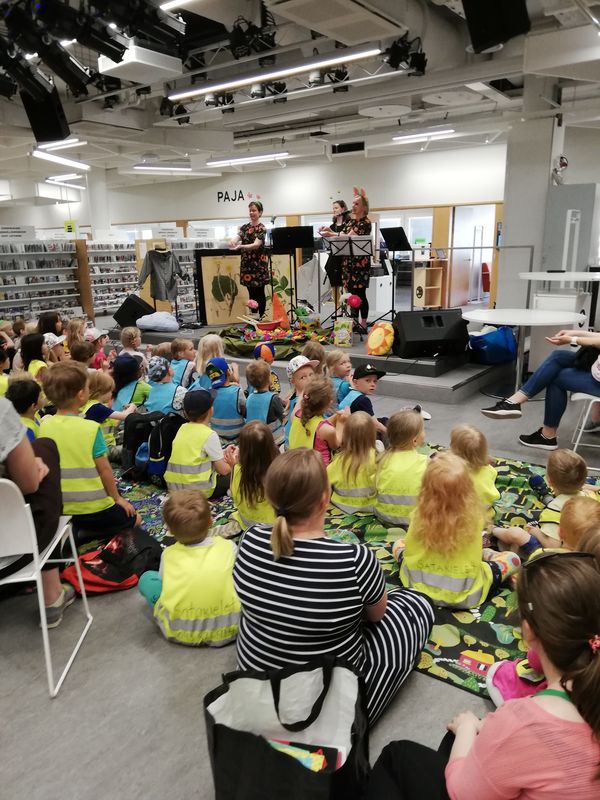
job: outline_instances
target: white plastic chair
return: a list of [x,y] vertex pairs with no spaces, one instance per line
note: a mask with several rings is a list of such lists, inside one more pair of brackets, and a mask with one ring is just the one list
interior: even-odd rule
[[[25,503],[22,493],[14,483],[5,479],[0,479],[0,507],[2,511],[2,520],[0,532],[0,558],[11,556],[33,555],[33,561],[14,573],[0,579],[0,586],[10,584],[35,581],[36,583],[48,684],[50,697],[57,695],[68,672],[93,621],[88,605],[69,517],[61,517],[58,528],[50,544],[40,553],[38,549],[37,538],[30,506]],[[69,539],[79,583],[87,622],[58,681],[55,686],[45,609],[41,569],[47,563],[63,563],[72,559],[51,559],[50,556],[56,547]]]
[[[591,411],[594,405],[600,403],[600,397],[586,393],[576,392],[571,395],[571,401],[584,403],[572,436],[573,450],[576,452],[580,444],[585,447],[594,448],[600,448],[600,444],[594,444],[587,442],[581,442],[582,437],[585,432],[584,429],[590,416]],[[590,467],[588,468],[595,471],[600,471],[600,468]]]

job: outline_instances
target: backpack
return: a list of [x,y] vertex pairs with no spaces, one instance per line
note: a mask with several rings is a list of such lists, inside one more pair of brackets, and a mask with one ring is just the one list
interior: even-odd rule
[[[79,564],[86,593],[96,594],[129,589],[137,584],[140,576],[146,571],[159,569],[162,550],[161,545],[142,528],[133,528],[119,533],[99,548],[79,556]],[[63,570],[61,577],[70,583],[78,593],[82,593],[75,566],[71,565]]]
[[161,411],[147,413],[139,413],[135,412],[127,416],[124,422],[123,449],[122,450],[122,462],[123,470],[126,471],[135,467],[135,456],[141,444],[148,441],[154,424],[165,416]]
[[136,451],[135,460],[136,470],[141,473],[145,472],[149,476],[160,476],[164,475],[172,450],[173,441],[180,427],[185,423],[185,419],[179,415],[174,413],[163,415],[161,419],[151,423],[151,430],[147,442],[143,442]]

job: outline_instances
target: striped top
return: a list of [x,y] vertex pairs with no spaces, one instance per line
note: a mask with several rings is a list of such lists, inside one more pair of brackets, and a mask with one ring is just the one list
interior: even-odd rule
[[259,526],[248,528],[241,539],[234,569],[234,584],[242,606],[242,615],[237,642],[238,663],[241,669],[279,668],[289,664],[303,664],[315,657],[327,654],[347,659],[359,669],[365,664],[365,649],[362,628],[364,606],[376,604],[385,594],[385,579],[374,553],[362,545],[341,543],[326,538],[294,540],[294,554],[274,561],[270,543],[270,529]]

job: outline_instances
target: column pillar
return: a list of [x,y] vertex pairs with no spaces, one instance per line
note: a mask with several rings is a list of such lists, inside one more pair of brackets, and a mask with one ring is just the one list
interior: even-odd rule
[[[562,150],[564,142],[564,129],[555,116],[516,122],[508,133],[502,245],[534,245],[532,270],[537,271],[541,268],[546,203],[548,192],[552,184],[551,175],[553,160]],[[500,258],[497,303],[498,307],[526,308],[527,283],[519,279],[518,274],[529,269],[529,255],[526,250],[502,251]],[[550,109],[548,99],[556,99],[556,87],[555,80],[526,75],[525,79],[524,96],[524,115]]]
[[107,186],[106,181],[106,170],[99,168],[93,168],[86,175],[87,184],[88,206],[93,239],[97,238],[97,231],[107,230],[110,229],[110,206]]

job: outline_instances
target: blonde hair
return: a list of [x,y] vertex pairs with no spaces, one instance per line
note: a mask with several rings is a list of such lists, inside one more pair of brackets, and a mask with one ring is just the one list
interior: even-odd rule
[[387,434],[390,444],[391,451],[413,449],[413,440],[424,432],[424,427],[423,420],[420,412],[410,409],[404,409],[395,413],[389,418],[387,426]]
[[133,348],[135,342],[138,337],[141,338],[141,333],[140,329],[134,326],[129,326],[122,329],[120,336],[121,343],[124,348]]
[[271,546],[274,559],[292,555],[294,551],[293,537],[289,527],[310,516],[325,495],[329,496],[330,488],[324,464],[320,456],[312,449],[295,449],[277,457],[268,470],[265,477],[265,495],[275,510],[276,517],[271,536]]
[[181,353],[190,347],[194,348],[194,343],[191,339],[175,338],[171,343],[171,355],[172,359],[177,360],[179,359]]
[[591,496],[576,496],[569,499],[564,505],[560,513],[560,538],[570,550],[580,550],[580,541],[585,533],[593,526],[600,526],[600,503]]
[[246,368],[246,379],[248,384],[258,390],[270,384],[271,371],[269,365],[264,361],[260,359],[248,364]]
[[578,550],[581,552],[587,552],[592,553],[600,565],[600,528],[597,524],[596,526],[589,528],[583,535],[578,545]]
[[304,346],[300,354],[310,360],[314,360],[319,362],[317,366],[314,369],[316,374],[322,374],[326,359],[326,352],[323,346],[319,342],[313,341],[309,341]]
[[203,493],[192,489],[184,489],[172,492],[162,507],[163,519],[169,531],[177,541],[183,544],[195,544],[203,541],[208,534],[212,521],[210,506]]
[[585,460],[577,453],[568,449],[561,448],[554,451],[549,455],[546,467],[546,474],[552,489],[559,494],[576,494],[583,486],[587,477],[587,466]]
[[78,318],[73,318],[68,321],[65,332],[66,342],[70,350],[73,343],[77,342],[81,342],[85,340],[85,335],[86,325],[85,320]]
[[96,370],[89,374],[89,381],[90,399],[97,399],[108,393],[112,394],[115,387],[115,382],[111,375],[101,370]]
[[363,411],[357,411],[349,416],[344,424],[343,443],[340,458],[342,473],[346,482],[350,483],[354,482],[361,467],[368,463],[370,455],[375,450],[376,434],[374,419],[367,413]]
[[201,375],[205,373],[207,362],[213,358],[221,357],[225,357],[224,345],[220,336],[216,334],[208,334],[200,339],[196,364],[196,372]]
[[331,374],[334,369],[340,364],[343,359],[348,358],[348,354],[340,349],[335,349],[326,353],[326,357],[325,361],[328,374]]
[[38,329],[38,324],[36,320],[31,320],[27,322],[26,321],[23,332],[23,335],[28,335],[33,333],[37,333]]
[[170,362],[171,360],[171,342],[162,342],[152,349],[152,356],[159,356],[165,358]]
[[470,538],[481,533],[484,517],[484,509],[476,494],[467,463],[453,453],[446,451],[435,456],[429,463],[424,475],[417,506],[411,524],[411,534],[416,536],[431,550],[440,553],[450,553]]
[[300,418],[301,424],[305,427],[311,418],[322,414],[334,405],[335,399],[334,390],[330,380],[324,376],[320,375],[312,375],[304,385],[301,401],[301,409]]
[[452,428],[450,439],[450,448],[454,454],[464,459],[473,470],[478,469],[489,464],[489,456],[487,439],[483,433],[475,427],[470,425],[462,424]]

